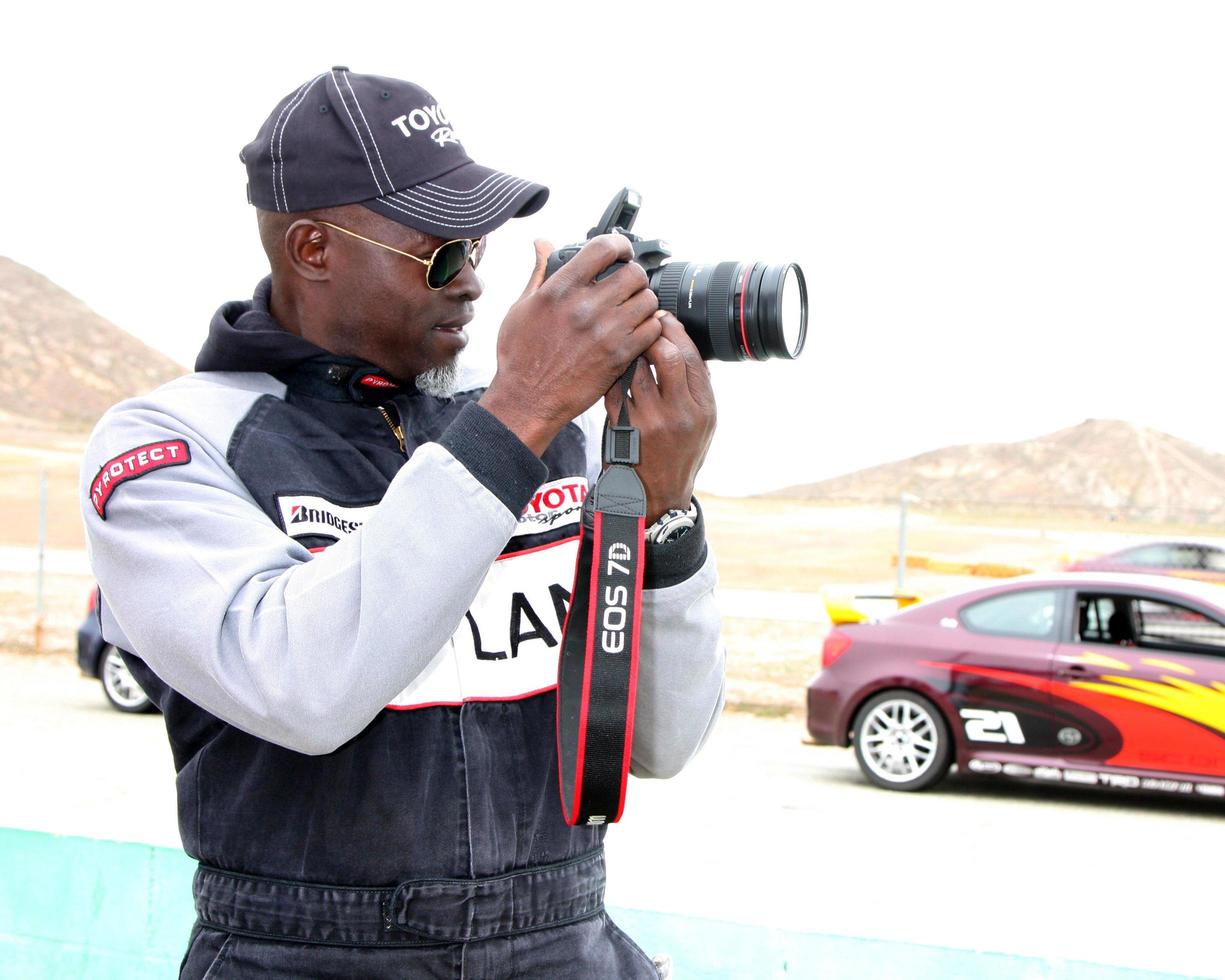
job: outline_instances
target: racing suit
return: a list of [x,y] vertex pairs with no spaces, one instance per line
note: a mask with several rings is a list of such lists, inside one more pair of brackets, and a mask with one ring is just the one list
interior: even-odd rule
[[[100,625],[164,713],[177,775],[180,832],[186,852],[201,863],[193,886],[198,917],[181,973],[185,977],[653,977],[655,968],[603,913],[603,827],[569,827],[560,816],[555,723],[558,652],[574,571],[583,498],[600,467],[598,430],[587,417],[569,424],[539,458],[476,403],[479,389],[445,400],[407,388],[372,365],[330,354],[281,328],[268,311],[269,279],[248,300],[219,309],[193,374],[115,407],[100,421],[89,443],[82,479],[88,549],[101,590]],[[675,542],[647,549],[632,772],[640,776],[673,776],[701,746],[723,705],[723,655],[713,594],[715,571],[699,514],[698,527]]]

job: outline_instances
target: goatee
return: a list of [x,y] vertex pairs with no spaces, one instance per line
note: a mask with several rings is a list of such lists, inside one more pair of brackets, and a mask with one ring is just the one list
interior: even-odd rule
[[431,368],[416,377],[415,382],[417,389],[422,393],[442,398],[449,398],[454,395],[458,385],[460,370],[457,357],[442,365]]

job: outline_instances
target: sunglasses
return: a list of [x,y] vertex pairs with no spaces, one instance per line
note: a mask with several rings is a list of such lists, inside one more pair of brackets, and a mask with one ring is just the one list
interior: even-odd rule
[[485,238],[452,240],[440,245],[427,260],[366,237],[330,222],[320,220],[318,223],[358,239],[411,259],[426,266],[426,284],[432,290],[440,290],[452,282],[463,270],[466,262],[471,261],[474,268],[479,264],[484,252]]

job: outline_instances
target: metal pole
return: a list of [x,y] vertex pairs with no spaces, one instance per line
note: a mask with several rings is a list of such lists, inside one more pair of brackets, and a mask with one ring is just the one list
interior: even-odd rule
[[47,528],[48,488],[47,474],[45,467],[40,470],[39,489],[39,518],[38,563],[36,593],[36,616],[34,630],[34,645],[36,653],[41,653],[45,610],[44,593],[44,572]]
[[897,563],[897,591],[899,595],[904,593],[905,587],[906,547],[907,495],[904,491],[899,497],[899,537]]

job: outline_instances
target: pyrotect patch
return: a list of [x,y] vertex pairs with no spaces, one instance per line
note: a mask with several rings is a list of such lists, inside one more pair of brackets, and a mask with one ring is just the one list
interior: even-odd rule
[[358,384],[368,388],[377,389],[399,390],[400,386],[396,384],[388,379],[376,374],[366,374],[358,380]]
[[96,511],[102,519],[106,520],[106,506],[112,494],[123,483],[164,467],[182,465],[191,461],[190,452],[185,440],[169,440],[140,446],[119,455],[103,464],[91,485],[91,501]]

